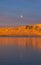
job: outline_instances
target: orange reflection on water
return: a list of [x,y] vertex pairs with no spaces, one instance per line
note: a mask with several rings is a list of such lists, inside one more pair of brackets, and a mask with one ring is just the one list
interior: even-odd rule
[[0,37],[0,45],[3,45],[1,46],[6,45],[4,46],[11,45],[17,45],[23,47],[28,48],[28,47],[41,49],[41,38],[18,38],[6,37]]

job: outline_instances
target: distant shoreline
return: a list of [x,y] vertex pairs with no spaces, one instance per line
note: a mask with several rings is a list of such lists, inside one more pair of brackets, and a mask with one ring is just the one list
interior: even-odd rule
[[36,24],[38,25],[29,25],[23,26],[15,27],[11,28],[13,27],[9,28],[0,28],[0,37],[41,37],[41,24]]
[[41,39],[41,36],[0,36],[1,37],[7,37],[18,38],[36,38],[40,37]]

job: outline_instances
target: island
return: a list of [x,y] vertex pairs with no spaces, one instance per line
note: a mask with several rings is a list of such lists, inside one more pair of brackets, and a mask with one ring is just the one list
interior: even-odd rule
[[0,27],[0,36],[41,36],[41,24],[29,24],[27,25],[16,26],[14,27],[15,26],[11,27]]

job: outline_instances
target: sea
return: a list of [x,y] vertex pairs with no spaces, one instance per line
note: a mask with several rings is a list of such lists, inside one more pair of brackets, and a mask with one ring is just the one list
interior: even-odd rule
[[0,37],[0,65],[41,65],[41,37]]

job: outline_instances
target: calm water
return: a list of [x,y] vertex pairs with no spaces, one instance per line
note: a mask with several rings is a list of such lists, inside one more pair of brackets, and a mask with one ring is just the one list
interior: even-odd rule
[[39,38],[38,36],[37,38],[33,37],[21,38],[7,37],[0,37],[0,65],[41,65],[41,37]]

